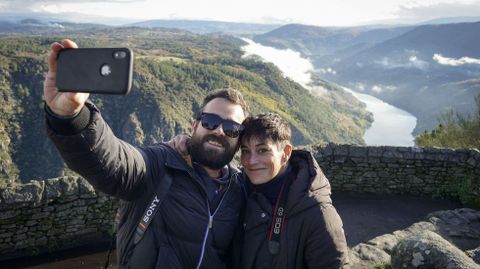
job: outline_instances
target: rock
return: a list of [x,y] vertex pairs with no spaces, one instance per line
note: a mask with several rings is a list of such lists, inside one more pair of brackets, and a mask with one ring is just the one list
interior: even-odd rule
[[477,248],[472,250],[466,251],[467,255],[473,259],[473,261],[477,263],[478,264],[480,264],[480,244]]
[[44,181],[40,181],[32,180],[30,183],[11,187],[0,190],[0,196],[1,198],[0,207],[5,207],[11,205],[25,203],[30,203],[34,205],[37,205],[41,203],[43,193],[45,185]]
[[384,235],[376,237],[368,242],[368,244],[372,245],[384,251],[389,254],[390,254],[393,248],[398,242],[398,238],[391,234],[384,234]]
[[358,257],[362,260],[365,260],[379,262],[389,262],[390,258],[390,256],[384,251],[374,246],[362,243],[356,245],[352,250],[358,253]]
[[432,231],[436,232],[436,228],[434,224],[433,224],[429,222],[422,221],[415,223],[403,230],[399,230],[392,233],[399,239],[402,239],[409,236],[413,234],[420,233],[424,231]]
[[359,254],[351,249],[349,251],[349,258],[348,256],[349,263],[349,267],[347,268],[356,269],[371,269],[374,263],[371,261],[365,261],[360,259],[358,255],[360,255]]
[[[480,240],[480,211],[464,208],[452,210],[439,211],[429,214],[426,221],[422,221],[415,223],[403,230],[398,230],[390,234],[386,234],[372,239],[365,244],[363,243],[353,247],[350,251],[351,268],[366,268],[370,269],[376,265],[385,263],[386,258],[381,253],[391,254],[395,245],[400,241],[413,235],[425,233],[426,231],[436,233],[440,235],[462,250],[471,249],[477,247]],[[418,252],[414,257],[412,253],[412,261],[416,264],[420,264],[425,257]],[[480,250],[476,249],[467,252],[470,257],[478,257]],[[379,254],[377,258],[375,254]]]
[[361,243],[349,250],[349,262],[350,268],[355,269],[371,269],[373,265],[378,264],[384,263],[386,264],[390,263],[390,255],[383,250],[375,246],[363,243]]
[[359,157],[359,160],[362,160],[367,157],[367,148],[365,147],[353,147],[353,145],[350,149],[350,156],[353,157]]
[[79,178],[78,180],[78,184],[80,196],[82,198],[92,198],[97,197],[97,194],[95,190],[92,185],[89,184],[88,181],[82,178]]
[[73,199],[77,197],[79,193],[79,188],[78,183],[79,177],[62,177],[58,178],[48,179],[46,182],[46,195],[48,200],[51,200],[62,197],[63,200],[69,200],[66,198],[70,196],[74,198]]
[[467,208],[460,208],[458,209],[433,212],[427,216],[428,220],[435,225],[436,229],[435,232],[436,232],[462,250],[472,249],[478,246],[478,242],[480,242],[480,211]]
[[434,268],[457,269],[479,269],[480,266],[476,263],[462,251],[436,233],[429,231],[425,231],[405,238],[398,243],[393,249],[391,256],[391,264],[393,269]]

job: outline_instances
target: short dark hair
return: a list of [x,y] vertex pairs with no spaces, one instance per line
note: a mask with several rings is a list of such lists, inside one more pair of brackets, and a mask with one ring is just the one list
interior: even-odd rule
[[249,109],[247,104],[245,101],[241,92],[235,89],[231,88],[221,88],[210,91],[204,99],[201,108],[195,114],[195,118],[198,119],[201,115],[203,112],[206,105],[211,101],[216,98],[221,98],[225,99],[233,104],[239,105],[242,107],[243,111],[245,117],[247,117],[249,113],[248,112]]
[[246,141],[252,138],[256,138],[261,140],[265,140],[269,139],[276,143],[290,142],[291,138],[291,129],[287,121],[282,118],[281,116],[276,113],[268,113],[260,114],[256,116],[248,117],[244,120],[243,124],[245,128],[241,136],[240,141]]

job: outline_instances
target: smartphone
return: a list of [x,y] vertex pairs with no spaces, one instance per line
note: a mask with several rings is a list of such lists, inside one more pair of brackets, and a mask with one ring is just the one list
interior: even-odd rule
[[105,94],[129,94],[132,84],[133,62],[133,52],[128,48],[81,48],[77,49],[63,49],[58,53],[57,64],[56,85],[59,91],[68,92],[83,92]]

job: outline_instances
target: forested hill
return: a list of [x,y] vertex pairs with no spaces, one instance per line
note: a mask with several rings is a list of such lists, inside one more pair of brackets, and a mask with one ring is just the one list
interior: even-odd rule
[[133,90],[129,96],[92,96],[91,98],[101,109],[104,117],[119,137],[137,145],[148,145],[170,139],[174,134],[190,132],[192,110],[198,107],[208,90],[223,87],[234,87],[241,91],[250,105],[252,114],[269,111],[278,112],[291,123],[294,131],[293,140],[296,145],[327,142],[363,144],[362,136],[371,119],[361,103],[329,84],[322,85],[328,92],[314,96],[298,84],[286,79],[275,66],[253,59],[243,59],[241,48],[243,41],[233,37],[209,35],[197,35],[178,30],[144,29],[132,27],[76,31],[60,36],[0,36],[0,182],[19,180],[27,181],[33,178],[46,178],[58,176],[65,172],[62,161],[46,137],[42,96],[47,54],[51,43],[67,37],[76,41],[80,47],[131,47],[135,54]]

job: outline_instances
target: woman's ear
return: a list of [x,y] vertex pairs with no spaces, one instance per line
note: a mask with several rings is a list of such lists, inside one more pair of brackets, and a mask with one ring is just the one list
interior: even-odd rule
[[293,149],[293,148],[292,144],[288,143],[284,146],[282,158],[282,165],[285,165],[287,163],[291,156]]

